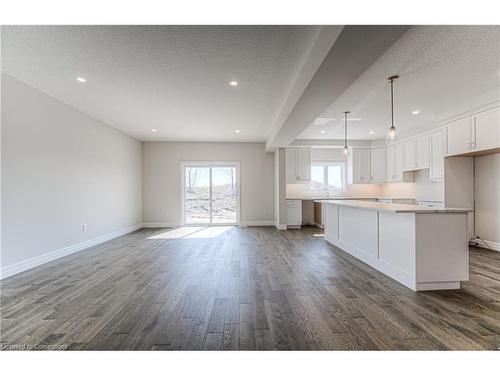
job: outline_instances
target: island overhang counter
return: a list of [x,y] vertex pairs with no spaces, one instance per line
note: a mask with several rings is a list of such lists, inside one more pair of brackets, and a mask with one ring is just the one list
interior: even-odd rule
[[411,289],[415,291],[449,289],[460,289],[460,281],[468,281],[469,269],[469,254],[467,232],[467,215],[470,210],[455,208],[432,208],[413,205],[347,200],[321,200],[325,212],[324,219],[325,240]]

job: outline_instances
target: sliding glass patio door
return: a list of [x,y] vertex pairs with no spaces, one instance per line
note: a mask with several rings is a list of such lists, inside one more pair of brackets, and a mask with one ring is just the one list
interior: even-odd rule
[[183,223],[186,225],[222,225],[237,224],[239,220],[239,188],[238,183],[239,169],[237,164],[219,163],[211,164],[183,163]]

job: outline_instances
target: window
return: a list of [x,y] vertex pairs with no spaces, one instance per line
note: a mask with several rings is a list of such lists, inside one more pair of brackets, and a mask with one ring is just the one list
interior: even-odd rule
[[311,170],[311,188],[316,189],[341,190],[345,190],[345,162],[316,162],[312,163]]

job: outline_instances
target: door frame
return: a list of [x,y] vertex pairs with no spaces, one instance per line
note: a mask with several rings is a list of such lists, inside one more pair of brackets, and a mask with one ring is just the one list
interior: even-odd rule
[[[240,161],[181,161],[180,166],[180,175],[181,179],[180,190],[180,215],[181,219],[180,222],[181,226],[218,226],[233,225],[240,226],[241,199],[240,186]],[[185,200],[185,186],[186,182],[185,177],[185,171],[186,167],[222,167],[225,166],[229,166],[236,167],[236,222],[234,223],[186,223]],[[211,184],[211,171],[210,173],[210,186]],[[210,205],[212,204],[210,195]]]

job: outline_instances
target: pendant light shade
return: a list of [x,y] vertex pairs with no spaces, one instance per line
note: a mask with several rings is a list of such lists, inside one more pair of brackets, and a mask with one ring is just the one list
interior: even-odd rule
[[396,128],[394,124],[394,90],[393,86],[394,80],[399,78],[399,76],[397,75],[393,75],[388,78],[389,83],[390,81],[391,91],[391,125],[388,132],[388,138],[393,141],[396,137]]
[[344,114],[344,143],[343,152],[345,156],[347,156],[349,151],[348,152],[347,137],[347,117],[350,112],[349,111],[345,111]]

